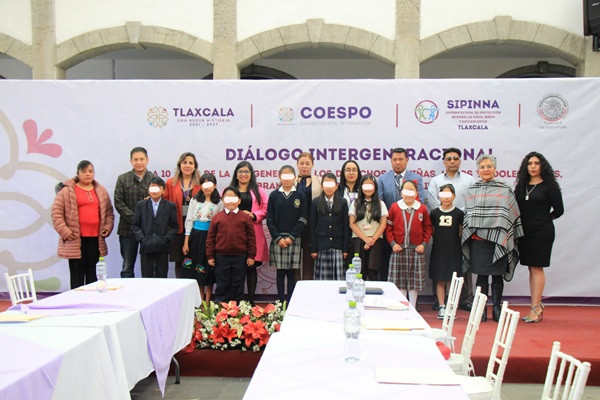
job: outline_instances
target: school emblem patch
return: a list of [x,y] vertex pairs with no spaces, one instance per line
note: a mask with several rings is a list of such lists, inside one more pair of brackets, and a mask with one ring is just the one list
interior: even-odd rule
[[295,199],[294,202],[294,206],[295,208],[299,208],[301,203],[300,199]]

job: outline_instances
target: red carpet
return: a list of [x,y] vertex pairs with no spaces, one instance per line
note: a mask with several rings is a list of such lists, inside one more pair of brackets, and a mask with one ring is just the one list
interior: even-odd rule
[[[543,322],[536,324],[519,323],[505,374],[505,383],[544,383],[545,376],[553,341],[560,341],[562,345],[561,350],[581,360],[590,362],[592,366],[587,385],[600,387],[600,344],[597,338],[600,331],[600,306],[558,306],[546,305]],[[180,352],[177,356],[183,376],[208,376],[251,377],[262,353],[230,351],[198,350],[187,354]],[[473,351],[473,360],[477,375],[484,375],[497,325],[494,321],[490,320],[480,325]],[[459,310],[454,326],[454,334],[457,338],[457,351],[459,351],[468,316],[466,311]],[[436,319],[437,313],[427,304],[420,305],[422,315],[432,327],[441,327],[441,320]],[[10,301],[0,301],[0,312],[11,306]],[[524,316],[529,308],[524,306],[512,306]],[[491,306],[487,307],[491,317]]]
[[[561,350],[581,360],[590,362],[592,366],[587,385],[600,387],[600,344],[597,338],[600,331],[600,307],[594,306],[557,306],[547,305],[544,314],[544,320],[537,324],[527,324],[521,321],[518,326],[505,373],[504,382],[511,383],[543,383],[544,381],[553,342],[557,341],[561,342]],[[490,319],[486,322],[480,324],[480,328],[477,334],[472,357],[477,375],[484,375],[486,371],[492,344],[498,324]],[[454,325],[453,334],[457,338],[455,349],[459,352],[469,313],[458,309],[457,319]],[[436,320],[437,312],[431,310],[430,305],[421,305],[421,313],[430,325],[437,328],[441,327],[441,320]],[[508,306],[520,312],[522,317],[529,311],[528,307],[522,306]],[[491,306],[488,304],[488,314],[491,318]]]

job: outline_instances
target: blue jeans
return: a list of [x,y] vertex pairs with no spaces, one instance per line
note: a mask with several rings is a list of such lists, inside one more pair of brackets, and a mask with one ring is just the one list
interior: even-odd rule
[[120,273],[121,278],[134,278],[134,269],[138,251],[138,244],[137,239],[123,236],[119,236],[120,248],[121,255],[123,259],[123,262],[121,274]]

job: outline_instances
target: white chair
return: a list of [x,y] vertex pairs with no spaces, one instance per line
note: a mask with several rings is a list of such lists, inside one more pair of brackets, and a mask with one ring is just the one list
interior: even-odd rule
[[447,361],[451,368],[457,373],[463,375],[474,375],[474,367],[471,358],[472,349],[475,341],[475,337],[481,322],[481,316],[486,305],[487,297],[486,295],[481,293],[481,288],[477,286],[472,307],[464,335],[460,353],[451,353],[450,357]]
[[[457,376],[463,388],[470,398],[480,400],[486,399],[497,400],[501,400],[501,388],[504,374],[520,315],[519,312],[508,309],[508,302],[503,302],[500,318],[489,360],[485,377],[480,377],[459,375]],[[501,348],[501,354],[498,353]]]
[[[578,400],[582,399],[584,391],[591,365],[589,362],[582,362],[560,351],[560,342],[556,341],[553,345],[542,396],[542,400],[555,400],[559,399],[566,400]],[[558,375],[556,373],[557,364],[559,359],[561,360]],[[565,378],[565,371],[568,373]],[[556,375],[556,381],[553,380]],[[562,393],[562,397],[558,397]]]
[[441,329],[432,329],[432,334],[435,340],[444,342],[454,353],[454,342],[455,338],[452,336],[452,332],[458,306],[460,295],[464,281],[463,277],[458,278],[455,271],[452,276],[451,284],[449,289],[448,298],[445,307],[445,313]]
[[27,273],[9,276],[6,272],[5,277],[12,305],[16,305],[23,302],[32,302],[37,301],[37,299],[32,270],[29,268]]

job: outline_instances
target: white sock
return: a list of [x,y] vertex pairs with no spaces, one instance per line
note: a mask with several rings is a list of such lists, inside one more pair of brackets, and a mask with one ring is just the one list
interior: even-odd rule
[[409,300],[411,305],[416,309],[417,303],[418,294],[419,292],[415,290],[410,290],[409,293]]

